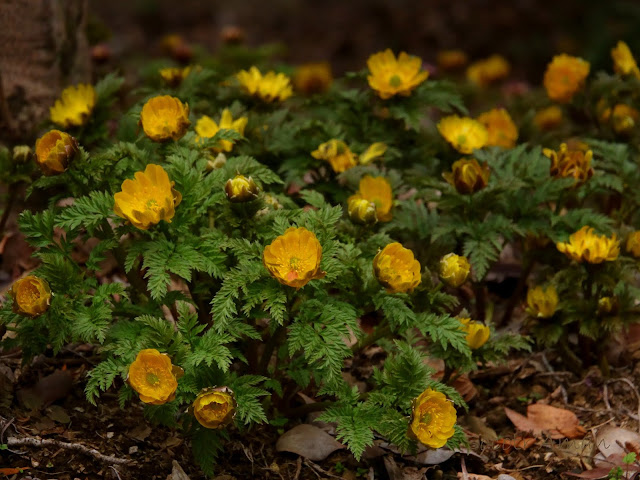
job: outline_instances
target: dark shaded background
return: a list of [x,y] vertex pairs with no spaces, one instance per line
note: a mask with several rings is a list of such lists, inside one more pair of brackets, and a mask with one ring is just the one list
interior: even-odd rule
[[116,54],[150,50],[165,33],[176,32],[212,51],[219,46],[221,29],[233,24],[243,29],[249,46],[280,41],[287,49],[285,60],[296,63],[318,60],[329,60],[337,72],[361,69],[370,53],[389,47],[419,55],[427,62],[434,62],[436,51],[448,48],[462,48],[474,59],[501,52],[514,64],[516,75],[539,83],[546,64],[553,54],[561,52],[579,54],[592,62],[594,68],[610,68],[609,51],[618,39],[625,39],[635,52],[640,52],[640,0],[393,0],[269,0],[204,1],[194,0],[91,0],[92,21],[107,30],[96,30],[101,35],[111,32],[109,43]]

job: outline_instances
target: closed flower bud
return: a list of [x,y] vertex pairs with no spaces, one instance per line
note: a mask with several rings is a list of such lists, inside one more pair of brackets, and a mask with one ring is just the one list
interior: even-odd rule
[[439,272],[441,280],[448,285],[452,287],[459,287],[465,282],[470,272],[470,264],[466,257],[457,255],[452,253],[446,255],[441,259]]
[[630,254],[636,258],[640,258],[640,231],[633,231],[627,238],[626,245],[626,249]]
[[455,432],[454,426],[457,419],[456,411],[451,401],[442,393],[428,388],[416,399],[412,403],[412,415],[409,427],[409,436],[416,439],[423,444],[431,448],[440,448],[444,446],[449,438],[453,436]]
[[220,38],[222,42],[228,45],[235,45],[242,44],[245,39],[245,31],[241,28],[235,25],[225,25],[221,30],[220,34]]
[[259,191],[258,187],[251,177],[246,177],[240,174],[231,179],[226,182],[224,189],[228,199],[234,203],[242,203],[251,201],[257,198]]
[[476,159],[460,159],[452,164],[452,171],[444,173],[443,176],[447,182],[454,186],[459,193],[464,194],[469,194],[474,193],[486,187],[488,183],[490,175],[489,167],[486,163],[481,165]]
[[18,145],[13,148],[13,161],[18,164],[27,163],[31,159],[33,152],[30,146],[24,145]]
[[488,340],[490,336],[490,328],[479,322],[473,321],[469,318],[458,318],[462,325],[460,328],[466,332],[466,340],[470,349],[474,350],[483,346]]
[[527,294],[527,313],[533,317],[542,318],[548,318],[552,317],[556,310],[559,302],[557,291],[551,284],[544,290],[542,286],[538,286],[529,290]]
[[403,247],[399,242],[394,242],[384,247],[375,257],[373,261],[373,266],[375,275],[378,280],[386,289],[390,293],[405,293],[411,291],[421,283],[421,268],[420,263],[416,260],[412,251]]
[[354,223],[365,224],[377,223],[376,207],[375,203],[372,202],[354,195],[348,199],[348,211],[349,217]]
[[36,141],[36,162],[44,174],[49,176],[63,173],[68,167],[71,161],[77,153],[79,148],[75,139],[67,133],[57,130],[51,130]]
[[13,311],[19,314],[32,317],[38,316],[46,312],[49,307],[52,295],[51,291],[47,282],[39,277],[30,275],[16,281],[9,290],[9,294],[13,297]]
[[229,424],[234,418],[236,411],[236,403],[233,391],[228,387],[222,387],[208,388],[201,391],[192,405],[193,413],[198,422],[204,427],[210,429],[216,429],[223,428]]

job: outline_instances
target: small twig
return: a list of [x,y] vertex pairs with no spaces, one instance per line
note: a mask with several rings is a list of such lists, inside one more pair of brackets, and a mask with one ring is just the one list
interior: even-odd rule
[[117,469],[117,468],[112,465],[110,465],[110,469],[112,469],[118,479],[118,480],[122,480]]
[[608,411],[611,409],[608,399],[608,391],[607,386],[608,384],[620,381],[626,383],[632,390],[634,392],[638,402],[637,407],[637,413],[639,425],[638,430],[640,433],[640,393],[635,385],[632,381],[625,377],[619,377],[621,378],[607,380],[604,385],[603,394]]
[[14,418],[13,418],[9,420],[5,422],[5,421],[2,422],[3,424],[2,430],[0,432],[0,444],[3,444],[4,442],[4,434],[5,432],[8,428],[14,421]]
[[324,475],[341,480],[343,480],[343,477],[340,477],[333,474],[323,469],[318,465],[314,463],[307,459],[305,459],[304,463],[311,468]]
[[465,460],[463,456],[460,457],[461,463],[461,471],[463,480],[469,480],[469,477],[467,469]]
[[302,465],[302,457],[298,457],[297,462],[296,470],[294,475],[293,480],[298,480],[301,473]]
[[68,443],[52,439],[45,439],[30,437],[16,438],[18,437],[9,437],[7,440],[7,446],[32,446],[36,447],[55,446],[61,448],[78,451],[93,457],[104,462],[122,465],[123,464],[127,464],[132,461],[128,459],[118,458],[114,456],[101,454],[98,450],[79,444]]

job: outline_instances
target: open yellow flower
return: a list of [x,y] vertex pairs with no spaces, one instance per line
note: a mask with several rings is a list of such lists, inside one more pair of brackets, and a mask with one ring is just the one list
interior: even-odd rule
[[468,56],[464,51],[456,49],[451,50],[445,50],[438,52],[436,59],[437,64],[440,69],[445,70],[457,70],[465,66],[468,62]]
[[468,81],[480,87],[486,87],[507,77],[510,72],[510,64],[503,56],[495,54],[487,58],[474,62],[467,68],[466,75]]
[[548,318],[552,317],[556,310],[559,302],[557,291],[553,285],[549,285],[546,289],[541,286],[537,286],[534,288],[528,290],[527,297],[527,311],[531,316],[541,318]]
[[50,305],[52,294],[49,285],[45,280],[33,275],[29,275],[14,282],[8,293],[13,297],[13,311],[19,314],[34,317],[38,316],[46,312]]
[[170,67],[159,70],[159,74],[166,84],[172,87],[176,87],[181,84],[184,79],[190,74],[193,69],[192,65],[183,68],[177,67]]
[[451,115],[441,119],[437,125],[438,131],[445,139],[449,143],[458,151],[462,153],[468,154],[487,145],[489,138],[488,132],[484,125],[478,121],[468,117],[460,117],[456,115]]
[[590,71],[590,63],[581,58],[562,54],[553,57],[552,61],[548,65],[544,75],[544,85],[548,95],[551,100],[561,103],[567,103],[573,98],[574,94],[581,90]]
[[474,193],[484,188],[488,185],[490,174],[490,169],[486,163],[481,165],[475,158],[469,159],[460,159],[453,163],[451,172],[444,172],[443,176],[448,183],[455,187],[459,194],[469,194]]
[[272,276],[282,284],[298,289],[306,285],[310,280],[324,277],[325,273],[320,270],[320,266],[322,255],[322,248],[314,233],[303,227],[289,227],[283,235],[277,237],[270,245],[266,246],[263,252],[263,263]]
[[625,246],[626,250],[630,253],[636,258],[640,258],[640,231],[635,231],[630,233],[627,239]]
[[174,182],[170,181],[167,173],[160,165],[148,164],[144,172],[135,172],[135,180],[127,179],[122,184],[122,191],[115,194],[114,210],[117,215],[128,220],[137,228],[145,230],[163,220],[170,222],[175,214],[175,208],[181,201],[182,195],[173,188]]
[[[234,120],[229,109],[225,108],[222,112],[219,125],[212,119],[205,115],[198,120],[195,126],[195,130],[197,134],[197,141],[203,138],[212,138],[221,129],[233,130],[244,136],[244,131],[248,121],[248,117],[240,117]],[[221,140],[218,147],[214,147],[212,150],[217,153],[222,152],[230,152],[235,144],[228,140]]]
[[378,252],[373,261],[373,266],[375,275],[378,280],[386,289],[390,293],[403,293],[410,292],[421,283],[421,268],[420,263],[416,260],[412,251],[403,247],[398,241],[385,246],[382,250]]
[[487,146],[499,146],[507,149],[515,147],[518,136],[518,129],[507,111],[503,108],[495,108],[478,116],[477,120],[484,125],[488,132],[488,137]]
[[236,403],[233,392],[229,387],[216,387],[205,389],[199,394],[193,403],[193,413],[198,422],[207,429],[217,429],[225,427],[232,421],[236,411]]
[[184,136],[190,124],[189,117],[189,108],[187,104],[183,104],[179,99],[168,95],[152,97],[143,106],[140,116],[140,121],[145,134],[152,140],[158,142],[163,142],[171,139],[178,140]]
[[476,321],[472,321],[470,318],[460,318],[458,319],[461,323],[461,329],[466,332],[466,340],[470,349],[474,350],[483,346],[488,340],[490,336],[490,328],[482,323]]
[[253,66],[248,71],[244,70],[237,73],[236,76],[243,90],[253,97],[256,97],[266,102],[279,101],[284,101],[293,94],[290,79],[286,74],[270,71],[264,75],[259,71],[257,67]]
[[130,385],[139,395],[140,401],[150,404],[157,405],[161,405],[171,401],[175,398],[175,394],[178,384],[178,379],[184,374],[181,368],[173,365],[168,355],[155,349],[144,349],[139,352],[134,362],[130,365],[127,380]]
[[444,256],[441,260],[439,266],[439,276],[443,282],[452,287],[456,288],[462,285],[466,280],[470,272],[470,263],[466,257],[451,253]]
[[78,152],[79,148],[76,139],[64,132],[57,130],[51,130],[38,139],[35,146],[36,154],[36,162],[45,175],[56,175],[62,173],[67,169],[70,162]]
[[309,95],[326,92],[332,84],[333,78],[330,64],[327,62],[316,62],[314,63],[307,63],[297,67],[293,79],[293,83],[296,89],[306,95]]
[[617,104],[612,108],[607,108],[601,113],[600,118],[603,123],[610,123],[616,133],[621,134],[626,134],[632,132],[634,128],[638,123],[640,117],[640,113],[636,109],[625,104]]
[[50,118],[52,122],[64,128],[76,127],[84,125],[88,120],[95,106],[97,97],[95,89],[92,85],[84,84],[80,84],[75,86],[69,86],[62,91],[60,98],[55,101],[54,106],[50,108]]
[[384,51],[371,55],[367,61],[367,65],[370,73],[368,77],[368,82],[370,86],[378,95],[381,99],[388,99],[396,95],[409,96],[414,89],[428,78],[428,72],[422,69],[422,60],[418,57],[409,55],[405,52],[401,52],[397,59],[391,49],[387,49]]
[[616,46],[611,50],[611,54],[614,65],[614,71],[619,74],[624,75],[631,75],[637,78],[640,78],[640,72],[635,59],[631,51],[626,43],[622,41],[619,41]]
[[593,154],[591,150],[584,151],[582,150],[570,150],[566,143],[562,143],[558,152],[547,148],[543,149],[543,154],[551,159],[550,174],[557,178],[567,178],[574,177],[577,186],[590,179],[594,172],[591,163]]
[[409,427],[409,435],[430,448],[440,448],[444,446],[449,438],[453,436],[455,432],[454,426],[457,419],[456,409],[443,393],[427,388],[419,397],[413,401],[412,416]]
[[588,226],[584,226],[578,231],[572,234],[569,238],[569,242],[560,242],[556,244],[557,249],[576,262],[585,262],[593,264],[598,264],[607,261],[613,261],[617,259],[620,249],[618,240],[615,234],[610,238],[594,233],[594,229]]
[[314,158],[324,160],[329,162],[334,172],[339,173],[343,172],[357,165],[355,154],[350,149],[344,141],[336,139],[332,139],[327,142],[323,143],[314,151],[310,153]]
[[562,123],[563,117],[563,113],[561,108],[555,105],[553,105],[542,109],[536,112],[533,120],[538,129],[545,131],[552,130],[556,128]]
[[393,205],[393,195],[391,186],[387,180],[383,177],[373,177],[366,175],[360,180],[358,192],[349,198],[349,201],[357,199],[362,199],[375,204],[377,219],[382,222],[390,221],[392,218],[391,209]]

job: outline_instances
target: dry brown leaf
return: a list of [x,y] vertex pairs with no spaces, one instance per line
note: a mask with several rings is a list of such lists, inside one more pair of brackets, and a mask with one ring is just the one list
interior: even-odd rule
[[472,382],[467,375],[461,375],[454,380],[452,386],[454,387],[467,403],[477,396],[478,392],[475,386]]
[[499,439],[495,441],[495,443],[503,446],[505,453],[511,452],[514,448],[520,450],[526,450],[536,443],[537,439],[530,437],[517,437],[513,439]]
[[510,409],[505,407],[505,413],[516,427],[519,430],[532,433],[536,436],[540,436],[544,432],[549,435],[552,439],[573,438],[581,438],[586,434],[586,430],[580,425],[577,416],[571,411],[544,404],[538,404],[529,405],[526,417]]
[[313,461],[320,461],[325,459],[332,453],[337,450],[346,448],[345,446],[338,442],[330,435],[318,427],[308,424],[301,424],[284,433],[277,441],[276,446],[276,451],[285,451],[295,453]]
[[616,454],[626,454],[629,449],[626,444],[640,444],[640,434],[630,430],[619,427],[609,426],[605,426],[597,430],[596,441],[596,445],[599,451],[606,457]]

